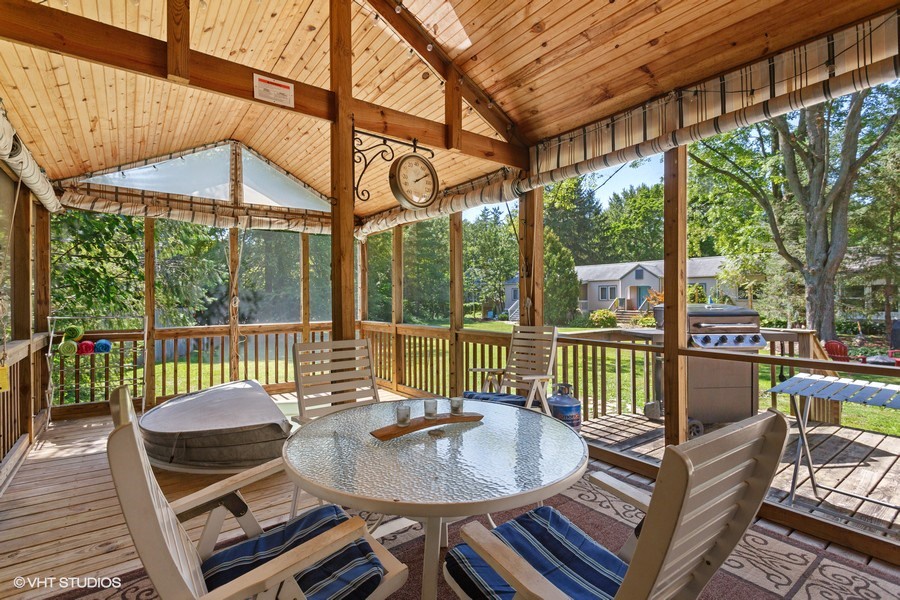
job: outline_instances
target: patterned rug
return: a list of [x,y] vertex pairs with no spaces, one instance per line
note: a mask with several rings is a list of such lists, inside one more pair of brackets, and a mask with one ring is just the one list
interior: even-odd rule
[[[720,571],[711,581],[700,597],[705,600],[733,599],[748,600],[781,598],[834,600],[845,599],[885,600],[900,598],[900,569],[876,569],[791,538],[790,539],[757,523],[748,532]],[[574,487],[546,502],[564,514],[587,533],[612,550],[618,550],[643,515],[633,507],[582,480]],[[423,546],[422,526],[398,520],[386,527],[390,532],[382,538],[383,544],[410,568],[409,577],[405,587],[391,597],[398,600],[417,599],[420,595]],[[79,599],[100,600],[154,600],[159,598],[145,573],[141,570],[123,576],[121,589],[113,590],[84,590],[55,597],[61,600]],[[456,597],[440,576],[438,597],[449,600]],[[492,515],[498,523],[525,512],[526,508]],[[458,529],[471,519],[450,526],[450,544],[459,543]],[[363,518],[372,519],[371,515],[360,513]]]

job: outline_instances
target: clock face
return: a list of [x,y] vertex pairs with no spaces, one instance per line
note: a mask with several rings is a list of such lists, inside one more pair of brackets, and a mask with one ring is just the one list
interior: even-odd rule
[[415,209],[427,207],[433,203],[437,196],[438,186],[438,180],[436,172],[429,160],[423,156],[414,153],[402,156],[392,163],[389,178],[392,192],[400,204],[406,208]]

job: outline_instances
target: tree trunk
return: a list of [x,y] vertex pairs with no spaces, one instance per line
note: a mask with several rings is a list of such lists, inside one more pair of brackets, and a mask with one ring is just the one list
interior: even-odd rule
[[812,329],[817,332],[820,339],[824,341],[836,339],[835,316],[835,282],[834,277],[821,272],[809,272],[805,274],[806,286],[806,325],[808,329]]

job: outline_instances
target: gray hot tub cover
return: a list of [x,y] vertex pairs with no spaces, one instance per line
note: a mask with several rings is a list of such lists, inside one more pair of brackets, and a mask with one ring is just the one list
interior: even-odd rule
[[291,430],[290,424],[273,400],[257,381],[245,380],[215,386],[198,392],[176,397],[146,412],[139,422],[147,452],[152,461],[159,466],[171,465],[174,469],[201,470],[239,470],[255,466],[281,456],[282,447]]

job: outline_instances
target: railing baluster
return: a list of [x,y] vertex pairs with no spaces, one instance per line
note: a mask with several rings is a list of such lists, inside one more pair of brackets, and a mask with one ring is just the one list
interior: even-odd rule
[[632,409],[632,413],[637,413],[637,398],[636,367],[636,353],[634,347],[630,351],[630,371],[631,389]]
[[619,415],[623,414],[622,409],[622,388],[621,365],[621,348],[616,347],[616,367],[615,371],[616,375],[616,391],[617,413]]
[[191,356],[192,338],[188,337],[185,341],[186,375],[186,393],[191,393]]
[[600,386],[601,390],[600,407],[601,412],[599,413],[604,417],[607,413],[607,398],[608,394],[607,389],[607,347],[601,347],[600,352],[600,359],[601,367],[600,376],[601,382]]
[[591,348],[592,374],[593,372],[592,384],[593,400],[592,405],[593,411],[592,416],[597,417],[599,413],[598,405],[599,401],[598,382],[598,365],[597,346],[593,345]]

